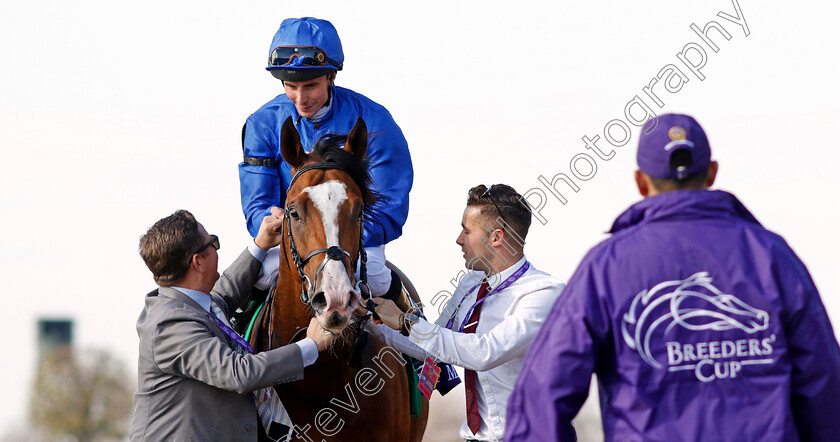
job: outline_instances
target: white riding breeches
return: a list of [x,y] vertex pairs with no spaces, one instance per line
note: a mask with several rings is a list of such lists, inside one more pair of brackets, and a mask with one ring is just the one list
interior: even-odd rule
[[[386,267],[385,244],[377,247],[366,247],[365,249],[367,256],[366,266],[367,278],[367,283],[372,295],[378,297],[385,295],[390,287],[391,281],[391,271]],[[358,281],[360,268],[357,264],[356,277]]]
[[279,272],[279,263],[280,247],[279,245],[268,250],[267,253],[262,262],[262,267],[261,274],[258,280],[255,284],[255,288],[262,290],[268,290],[276,280]]

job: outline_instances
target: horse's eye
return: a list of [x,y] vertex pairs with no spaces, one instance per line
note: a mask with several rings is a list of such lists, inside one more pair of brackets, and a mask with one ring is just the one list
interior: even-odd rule
[[294,209],[289,209],[288,214],[293,220],[299,220],[300,218],[296,210]]

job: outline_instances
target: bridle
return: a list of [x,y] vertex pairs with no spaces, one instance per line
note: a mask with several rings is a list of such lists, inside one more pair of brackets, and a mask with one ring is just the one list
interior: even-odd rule
[[[291,221],[289,216],[285,216],[283,227],[287,231],[290,253],[299,275],[301,287],[300,299],[303,304],[312,309],[311,301],[316,284],[304,272],[304,267],[309,260],[318,254],[325,253],[326,257],[317,269],[315,277],[316,281],[329,260],[343,261],[344,257],[349,258],[354,274],[356,265],[350,254],[339,246],[333,246],[312,251],[303,260],[297,249],[291,227]],[[360,275],[354,288],[364,300],[365,293],[362,289],[363,285],[367,290],[367,298],[363,304],[370,314],[354,321],[359,328],[371,317],[378,320],[379,316],[375,311],[375,306],[369,294],[366,277],[366,263],[367,257],[364,247],[364,229],[360,227],[359,244],[359,255]],[[303,174],[311,170],[338,170],[348,172],[339,163],[331,162],[319,162],[303,166],[294,174],[287,189],[287,193],[297,179]],[[290,340],[290,344],[306,333],[307,327],[300,327]],[[269,292],[265,304],[271,306],[277,291],[276,288]],[[274,309],[269,307],[267,311],[269,324],[273,322]],[[268,346],[272,348],[273,335],[270,327],[268,333]],[[364,218],[364,206],[360,216]],[[359,339],[360,334],[357,334],[357,347]],[[290,212],[287,205],[286,213]]]
[[[291,227],[291,218],[286,215],[284,227],[287,231],[291,256],[299,275],[301,286],[300,301],[311,308],[311,302],[315,289],[315,283],[329,260],[340,261],[346,267],[343,261],[344,257],[348,258],[354,274],[356,269],[356,263],[348,252],[339,246],[333,246],[312,251],[303,260],[297,249]],[[287,189],[287,193],[297,179],[306,172],[312,170],[337,170],[347,172],[339,163],[331,162],[319,162],[303,166],[294,174]],[[364,285],[367,289],[366,274],[366,253],[364,247],[364,229],[360,227],[359,244],[359,255],[360,275],[355,288],[360,295],[364,293],[361,289]],[[315,256],[322,253],[327,254],[319,266],[314,277],[315,282],[304,273],[304,266]],[[369,311],[373,308],[372,301],[368,298],[366,307]],[[360,216],[364,218],[364,206]],[[285,212],[289,211],[287,206]]]

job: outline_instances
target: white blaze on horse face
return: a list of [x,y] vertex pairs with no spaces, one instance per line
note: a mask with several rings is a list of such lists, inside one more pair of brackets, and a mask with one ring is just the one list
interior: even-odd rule
[[[339,229],[338,220],[339,208],[347,199],[346,185],[342,181],[332,180],[313,186],[307,187],[302,191],[308,194],[311,201],[321,214],[326,240],[326,247],[339,246]],[[349,317],[356,305],[348,306],[353,288],[345,267],[342,261],[330,260],[325,266],[322,274],[321,287],[326,298],[327,306],[323,313],[325,317],[335,310],[344,316]]]
[[327,247],[335,246],[339,246],[338,209],[340,204],[347,200],[346,186],[343,182],[332,180],[313,186],[307,187],[302,191],[308,194],[310,199],[318,210],[321,212],[325,235],[326,237]]

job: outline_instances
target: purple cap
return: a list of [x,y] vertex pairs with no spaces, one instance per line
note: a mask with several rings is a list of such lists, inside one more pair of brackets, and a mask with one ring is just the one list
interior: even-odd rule
[[[708,169],[711,163],[711,150],[705,132],[696,120],[691,116],[679,114],[664,114],[651,120],[644,126],[640,136],[637,154],[637,163],[641,171],[654,178],[673,179],[681,179]],[[688,150],[691,155],[691,162],[690,166],[671,167],[671,157],[674,152],[679,150]],[[650,130],[651,124],[655,126]]]

